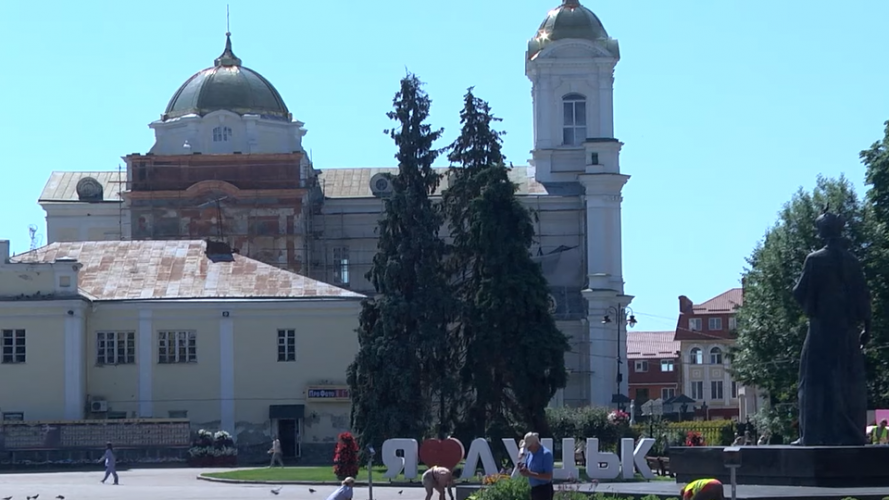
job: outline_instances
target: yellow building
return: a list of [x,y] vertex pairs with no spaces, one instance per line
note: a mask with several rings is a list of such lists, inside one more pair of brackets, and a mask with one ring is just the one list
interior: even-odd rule
[[3,337],[0,364],[0,408],[4,420],[72,420],[106,418],[188,418],[193,429],[226,430],[234,436],[243,455],[264,455],[274,435],[279,435],[286,455],[329,458],[337,433],[348,429],[350,408],[344,373],[359,348],[355,331],[362,295],[243,257],[222,244],[199,241],[109,241],[56,243],[10,258],[8,241],[0,241],[0,333]]

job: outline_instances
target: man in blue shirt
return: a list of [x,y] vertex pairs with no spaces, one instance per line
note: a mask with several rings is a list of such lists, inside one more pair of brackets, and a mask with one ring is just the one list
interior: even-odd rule
[[552,451],[541,445],[538,433],[530,432],[525,435],[524,441],[528,454],[524,462],[519,464],[520,474],[529,478],[529,483],[531,487],[531,500],[552,500],[554,494],[553,481],[554,459]]

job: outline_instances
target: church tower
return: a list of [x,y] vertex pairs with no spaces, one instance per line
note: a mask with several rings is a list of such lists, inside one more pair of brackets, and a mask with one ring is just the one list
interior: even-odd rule
[[587,288],[582,292],[588,303],[589,351],[584,353],[589,357],[589,402],[597,407],[625,403],[628,390],[628,371],[626,351],[626,327],[631,315],[626,309],[633,297],[625,295],[622,271],[621,216],[622,188],[630,177],[620,172],[619,155],[622,144],[614,137],[613,106],[614,69],[620,57],[618,41],[610,37],[596,15],[577,0],[564,0],[560,6],[550,11],[529,43],[526,55],[526,74],[532,83],[534,142],[531,161],[536,180],[544,185],[578,183],[584,188]]

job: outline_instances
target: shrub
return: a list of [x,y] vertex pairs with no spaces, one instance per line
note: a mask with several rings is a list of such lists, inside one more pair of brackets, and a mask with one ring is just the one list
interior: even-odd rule
[[[547,409],[547,418],[550,429],[553,435],[544,437],[573,438],[580,444],[588,438],[599,438],[601,451],[615,451],[620,438],[637,438],[639,433],[630,427],[628,421],[628,415],[622,412],[613,412],[609,409],[589,407],[579,408],[569,408],[564,407]],[[557,441],[556,446],[561,445]]]
[[530,496],[530,487],[527,478],[518,478],[514,479],[505,479],[496,481],[488,486],[481,489],[476,493],[468,498],[471,500],[527,500]]
[[193,457],[212,456],[237,456],[237,451],[232,437],[227,431],[221,431],[213,432],[202,429],[196,434],[188,453]]
[[348,477],[356,477],[359,469],[358,464],[358,444],[350,432],[344,432],[339,434],[334,456],[334,472],[338,479],[342,480]]

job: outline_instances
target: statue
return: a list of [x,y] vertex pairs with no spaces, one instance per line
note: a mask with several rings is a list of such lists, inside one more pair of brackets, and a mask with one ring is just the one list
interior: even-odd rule
[[846,220],[825,208],[815,222],[820,237],[825,241],[825,247],[807,255],[801,277],[793,290],[793,295],[809,318],[808,331],[802,350],[799,375],[799,424],[800,438],[792,444],[804,446],[863,446],[865,442],[867,403],[866,382],[863,348],[869,340],[871,319],[870,296],[861,264],[846,247],[842,235]]

